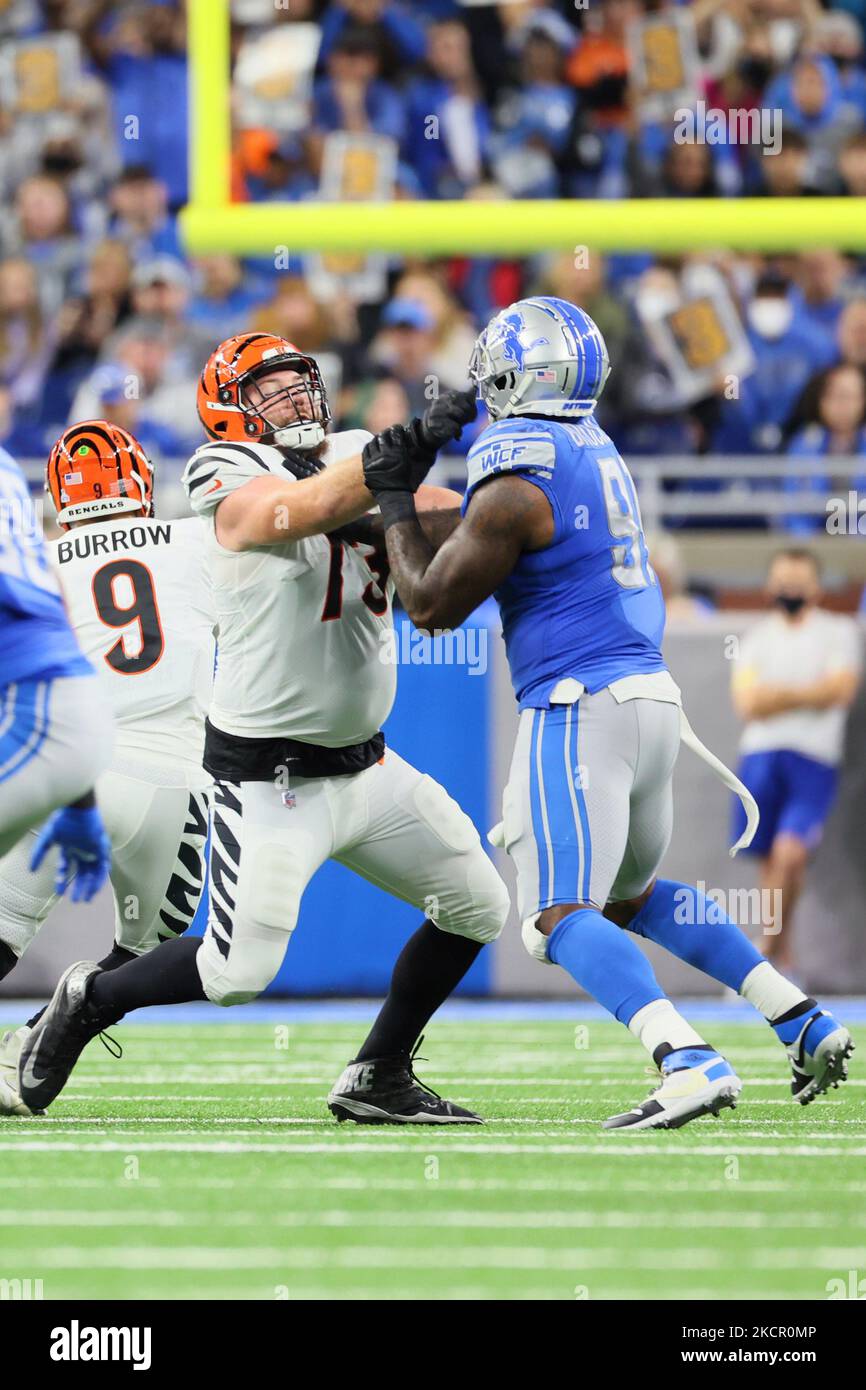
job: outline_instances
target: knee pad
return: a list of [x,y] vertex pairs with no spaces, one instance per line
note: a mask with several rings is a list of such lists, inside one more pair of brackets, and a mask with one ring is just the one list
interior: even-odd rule
[[547,955],[547,945],[549,938],[539,931],[536,926],[537,915],[523,921],[521,929],[521,935],[524,946],[528,953],[535,959],[544,964],[552,964]]
[[482,850],[479,857],[467,872],[466,897],[453,910],[439,914],[428,911],[428,915],[443,930],[487,944],[497,939],[505,926],[510,910],[510,899],[506,886]]
[[16,957],[20,958],[41,929],[46,916],[44,898],[27,891],[27,885],[12,883],[7,880],[3,884],[3,906],[0,915],[0,938],[9,947]]
[[198,955],[198,965],[204,991],[209,1001],[222,1006],[231,1006],[250,1002],[266,988],[278,971],[284,955],[288,939],[284,932],[250,939],[247,935],[241,943],[234,942],[229,946],[228,955],[224,958],[214,939],[207,935]]

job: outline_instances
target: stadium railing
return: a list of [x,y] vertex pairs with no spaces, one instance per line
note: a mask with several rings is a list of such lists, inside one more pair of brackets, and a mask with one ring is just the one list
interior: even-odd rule
[[[866,478],[866,459],[855,457],[702,456],[631,457],[626,460],[638,487],[645,530],[720,524],[730,527],[764,518],[772,529],[785,531],[789,518],[838,515],[844,510],[849,520],[848,535],[866,538],[866,491],[860,498],[855,489],[856,480]],[[180,480],[186,460],[182,458],[157,459],[158,506],[165,515],[189,515],[189,510]],[[462,490],[466,476],[464,458],[454,454],[438,461],[430,480]],[[20,460],[34,495],[41,497],[45,464],[37,459]],[[857,502],[862,502],[861,531],[857,531]],[[822,479],[821,491],[814,490],[814,480]]]

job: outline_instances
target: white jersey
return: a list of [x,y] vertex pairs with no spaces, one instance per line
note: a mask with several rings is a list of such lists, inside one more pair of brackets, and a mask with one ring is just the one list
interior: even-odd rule
[[164,520],[120,517],[73,528],[48,547],[58,571],[72,622],[82,649],[97,670],[114,712],[116,724],[115,757],[147,763],[149,756],[172,763],[183,775],[201,774],[205,719],[212,691],[216,618],[200,525],[194,519]]
[[[796,623],[790,623],[777,613],[761,619],[742,637],[735,681],[745,686],[751,681],[784,686],[808,685],[838,671],[859,671],[862,658],[861,636],[856,622],[851,618],[815,608]],[[841,757],[847,711],[839,706],[826,709],[795,709],[768,718],[748,721],[741,739],[741,752],[746,753],[787,749],[831,765],[837,764]]]
[[[187,466],[183,479],[193,509],[203,520],[220,629],[220,649],[210,719],[215,727],[229,734],[249,738],[287,738],[328,747],[343,747],[367,741],[378,731],[392,708],[396,687],[396,667],[388,658],[392,626],[391,601],[393,589],[380,551],[368,544],[331,541],[324,535],[234,553],[220,545],[215,534],[215,511],[225,495],[269,473],[293,484],[298,481],[284,468],[281,450],[269,445],[210,442],[198,450]],[[358,453],[372,436],[356,429],[328,437],[325,465]]]

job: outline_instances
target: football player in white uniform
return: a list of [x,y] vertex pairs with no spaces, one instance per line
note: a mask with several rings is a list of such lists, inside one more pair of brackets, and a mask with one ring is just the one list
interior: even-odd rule
[[[216,619],[202,529],[195,519],[160,521],[153,519],[153,470],[137,441],[123,429],[103,421],[88,421],[70,427],[56,443],[48,460],[46,481],[64,537],[48,545],[80,646],[97,670],[116,724],[113,760],[97,784],[98,799],[113,848],[111,880],[115,901],[115,944],[100,966],[110,970],[188,929],[203,889],[208,777],[202,766],[205,716],[212,689]],[[0,944],[19,959],[57,902],[53,868],[46,858],[35,873],[29,872],[29,836],[0,861]],[[16,1093],[19,1052],[39,1014],[0,1042],[0,1112],[28,1113]]]
[[[194,510],[202,521],[219,618],[220,655],[206,739],[205,767],[215,780],[210,867],[210,917],[204,940],[177,940],[110,973],[89,961],[70,968],[21,1054],[21,1095],[41,1109],[57,1095],[88,1038],[136,1006],[205,998],[225,1005],[250,1001],[266,988],[280,967],[306,885],[325,859],[334,859],[426,913],[396,963],[389,994],[370,1034],[329,1095],[329,1107],[338,1118],[370,1123],[474,1123],[478,1117],[423,1088],[412,1071],[412,1049],[429,1018],[456,986],[485,944],[499,935],[508,913],[509,897],[471,822],[443,788],[386,747],[380,729],[394,702],[396,672],[384,651],[391,626],[391,588],[380,537],[371,518],[360,458],[366,432],[327,435],[330,411],[317,364],[285,341],[263,334],[244,334],[221,344],[206,366],[199,390],[199,413],[211,440],[191,458],[183,478]],[[442,395],[412,427],[425,463],[474,414],[474,392]],[[419,494],[422,523],[435,544],[458,523],[459,510],[425,511],[441,489]]]

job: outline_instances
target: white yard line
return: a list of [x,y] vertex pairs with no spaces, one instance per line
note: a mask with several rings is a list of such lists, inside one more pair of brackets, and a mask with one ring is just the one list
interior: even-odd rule
[[[566,1209],[537,1211],[484,1212],[475,1210],[397,1211],[338,1209],[270,1212],[267,1217],[268,1229],[324,1228],[329,1229],[393,1228],[405,1232],[428,1228],[466,1230],[634,1230],[637,1223],[641,1229],[707,1231],[706,1208],[666,1213],[642,1211],[637,1219],[634,1210],[580,1211]],[[206,1210],[195,1211],[187,1208],[152,1211],[65,1209],[23,1211],[17,1208],[0,1209],[0,1223],[7,1232],[30,1227],[122,1228],[149,1227],[173,1229],[194,1226],[213,1228],[213,1212]],[[781,1231],[839,1226],[861,1228],[866,1226],[866,1213],[853,1218],[850,1214],[811,1212],[772,1213],[733,1211],[724,1213],[724,1226],[729,1229]],[[220,1229],[262,1228],[261,1210],[222,1212],[219,1218]]]
[[[364,1269],[418,1271],[455,1269],[568,1271],[576,1278],[587,1270],[628,1268],[663,1273],[673,1270],[755,1270],[795,1267],[800,1263],[812,1270],[860,1268],[866,1259],[866,1247],[792,1247],[777,1251],[719,1251],[708,1248],[675,1248],[663,1250],[578,1248],[560,1249],[547,1245],[531,1246],[522,1244],[478,1247],[428,1246],[422,1249],[405,1249],[391,1245],[222,1247],[203,1245],[167,1246],[51,1246],[39,1251],[39,1270],[82,1269],[165,1270],[219,1270]],[[33,1257],[30,1247],[6,1247],[3,1254],[9,1267]]]
[[[618,1143],[603,1139],[596,1143],[552,1143],[542,1147],[534,1144],[481,1141],[476,1143],[450,1142],[440,1153],[517,1155],[598,1156],[607,1161],[613,1158],[644,1158],[648,1156],[713,1157],[745,1156],[822,1158],[831,1157],[866,1157],[866,1145],[835,1147],[800,1144],[770,1145],[766,1144],[744,1145],[740,1143],[687,1145],[668,1140],[646,1143],[634,1139]],[[290,1143],[216,1139],[139,1140],[134,1131],[130,1131],[136,1153],[153,1152],[307,1155],[324,1155],[340,1158],[346,1154],[394,1154],[414,1156],[436,1146],[437,1138],[427,1132],[425,1146],[409,1148],[404,1143],[383,1141],[302,1142]],[[130,1153],[130,1144],[118,1140],[46,1139],[0,1142],[0,1152],[19,1152]]]

